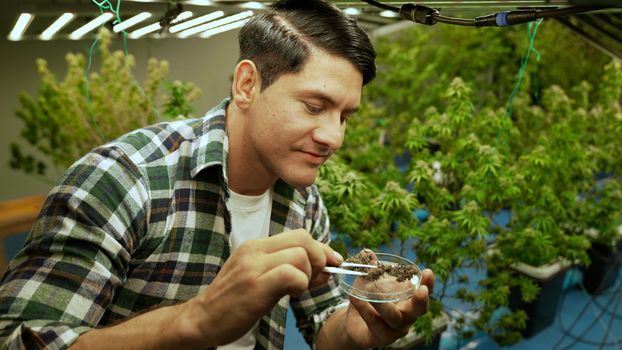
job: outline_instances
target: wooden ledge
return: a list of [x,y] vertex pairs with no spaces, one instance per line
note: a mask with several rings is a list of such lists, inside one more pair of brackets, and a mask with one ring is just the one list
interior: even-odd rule
[[34,196],[24,197],[0,202],[0,277],[4,272],[7,265],[6,257],[4,251],[4,239],[9,236],[30,231],[42,207],[46,197],[45,195],[36,195]]
[[44,203],[46,196],[44,195],[34,195],[36,196],[24,197],[0,202],[0,238],[2,238],[15,234],[29,231]]

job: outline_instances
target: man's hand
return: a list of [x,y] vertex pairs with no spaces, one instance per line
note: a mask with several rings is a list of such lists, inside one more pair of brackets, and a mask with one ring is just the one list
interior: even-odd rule
[[407,334],[414,321],[428,310],[429,304],[429,295],[433,292],[434,284],[434,275],[431,270],[427,269],[422,272],[422,284],[414,293],[413,298],[396,303],[369,303],[350,296],[350,304],[344,312],[334,314],[321,329],[318,341],[318,348],[327,349],[335,348],[346,349],[366,349],[390,344],[401,337]]
[[247,241],[238,248],[225,263],[211,284],[199,295],[182,304],[159,308],[142,314],[114,326],[96,329],[83,333],[73,345],[71,349],[105,349],[110,347],[111,340],[127,349],[151,349],[208,348],[230,343],[243,335],[286,294],[297,295],[308,289],[310,285],[324,281],[329,277],[320,271],[327,265],[338,265],[343,261],[330,247],[315,240],[307,231],[301,229],[280,234],[264,239]]
[[262,239],[248,241],[243,244],[232,254],[214,280],[203,293],[189,302],[191,319],[196,320],[198,335],[214,345],[226,344],[237,339],[244,334],[285,295],[298,295],[308,289],[310,285],[325,282],[328,276],[321,271],[327,265],[339,265],[342,259],[328,246],[317,241],[305,230],[300,229]]

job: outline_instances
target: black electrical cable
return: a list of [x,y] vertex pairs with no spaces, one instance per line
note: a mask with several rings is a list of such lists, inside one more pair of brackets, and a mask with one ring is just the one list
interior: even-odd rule
[[[584,335],[585,331],[580,335],[578,337],[571,333],[571,329],[573,329],[578,321],[580,320],[584,313],[588,310],[589,302],[587,302],[579,314],[569,327],[565,328],[561,321],[561,317],[558,315],[558,320],[559,326],[562,331],[563,335],[555,344],[552,349],[555,350],[559,349],[564,340],[569,338],[573,340],[571,343],[561,348],[563,350],[568,349],[575,345],[575,344],[583,341],[582,336]],[[597,319],[595,319],[589,326],[586,330],[590,329],[594,326]],[[566,295],[565,292],[561,297],[565,303]],[[591,341],[586,341],[589,345],[594,345],[589,343]]]
[[[575,344],[580,343],[589,345],[602,347],[603,346],[615,346],[622,345],[622,340],[608,342],[604,341],[598,342],[585,339],[585,334],[594,327],[602,315],[605,313],[606,309],[602,308],[600,312],[582,333],[577,336],[571,333],[571,331],[579,320],[583,317],[583,315],[588,309],[591,303],[594,303],[595,296],[592,296],[586,303],[576,318],[567,329],[562,323],[561,317],[558,317],[559,326],[563,333],[563,335],[556,343],[553,347],[553,349],[559,349],[564,339],[572,339],[571,343],[564,346],[561,350],[571,349]],[[622,291],[617,291],[612,296],[608,303],[610,305],[614,298],[616,302],[616,310],[622,296]],[[611,329],[611,321],[609,328],[605,330],[606,335]],[[566,296],[564,292],[561,299],[565,300]],[[614,315],[611,315],[613,320]]]
[[[570,349],[570,347],[577,343],[587,344],[588,345],[601,347],[610,345],[615,346],[622,345],[622,340],[607,342],[606,337],[611,329],[611,324],[605,331],[605,341],[598,342],[584,339],[584,335],[593,327],[602,315],[606,313],[611,316],[610,323],[616,316],[612,313],[607,312],[607,309],[600,307],[600,305],[596,303],[596,296],[592,294],[581,313],[568,329],[563,326],[560,319],[559,324],[567,338],[572,338],[574,342],[561,349],[563,350]],[[583,311],[587,310],[590,304],[594,304],[599,306],[600,312],[598,315],[592,322],[587,329],[585,329],[578,337],[569,332],[574,326],[575,323],[581,318]],[[622,291],[617,291],[612,296],[608,303],[610,305],[615,296],[616,302],[615,310],[617,310],[619,302],[622,297]],[[581,283],[581,288],[584,294],[588,296],[588,292]],[[557,346],[562,340],[563,338],[558,341]]]
[[[618,270],[620,265],[620,259],[618,256],[614,261],[611,268],[607,272],[603,279],[603,283],[602,281],[600,286],[596,290],[600,291],[602,287],[602,284],[604,284],[604,280],[607,278],[609,273],[614,272],[616,276],[616,281],[611,288],[615,289],[618,288],[622,288],[622,284],[618,287],[620,279],[619,273],[614,270]],[[600,310],[604,310],[605,314],[606,314],[619,320],[622,319],[622,315],[618,315],[613,312],[615,311],[609,311],[606,306],[599,303],[596,298],[592,298],[592,303],[597,306]],[[582,289],[587,296],[588,292],[582,284]]]
[[[610,329],[611,330],[614,319],[614,317],[611,317],[608,324],[607,329],[605,333],[604,339],[599,348],[600,349],[601,349],[605,346],[604,344],[607,340]],[[620,301],[622,298],[622,294],[620,293],[618,293],[618,297],[616,301],[616,303],[614,307],[614,310],[617,310],[619,306],[620,302]]]
[[476,20],[471,19],[467,19],[457,18],[445,16],[439,14],[434,16],[434,19],[439,22],[447,24],[457,25],[462,26],[477,26],[477,24]]
[[606,7],[598,6],[571,6],[571,7],[551,9],[545,9],[541,10],[537,9],[508,11],[492,14],[475,18],[475,26],[497,26],[501,27],[506,26],[530,22],[540,19],[562,17],[574,14],[587,12],[601,9]]
[[361,0],[373,6],[386,10],[392,11],[398,13],[399,13],[400,9],[400,8],[394,6],[383,4],[377,1],[371,0]]
[[406,3],[398,7],[384,4],[374,0],[361,0],[373,6],[398,13],[404,19],[427,25],[433,25],[439,22],[453,25],[483,27],[484,26],[495,26],[500,27],[530,22],[540,19],[560,17],[607,8],[607,6],[573,6],[564,8],[519,10],[500,12],[471,19],[456,18],[441,15],[436,9],[420,5],[410,3]]
[[400,6],[399,13],[402,18],[422,24],[429,25],[433,25],[437,23],[436,16],[440,15],[437,10],[425,6],[417,5],[411,3],[407,3]]
[[553,350],[556,350],[560,344],[565,339],[569,337],[574,339],[571,345],[575,344],[577,338],[572,334],[571,334],[569,330],[574,328],[575,324],[579,321],[588,308],[589,303],[586,304],[572,323],[568,329],[565,329],[563,325],[561,320],[560,307],[565,302],[566,298],[566,293],[562,293],[562,295],[557,307],[556,312],[560,329],[562,329],[564,336],[557,341],[553,347]]

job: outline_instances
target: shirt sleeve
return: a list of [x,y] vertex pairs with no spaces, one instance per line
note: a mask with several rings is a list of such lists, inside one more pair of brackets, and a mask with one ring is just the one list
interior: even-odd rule
[[[338,287],[338,283],[335,277],[331,276],[325,284],[315,287],[303,293],[298,297],[292,297],[290,303],[297,321],[296,325],[307,342],[309,344],[315,348],[315,341],[321,327],[331,314],[342,304],[346,303],[347,299],[342,295]],[[307,228],[314,238],[323,243],[330,243],[329,219],[326,208],[323,203],[318,189],[315,185],[310,188],[305,214],[307,222]]]
[[15,349],[39,349],[44,348],[65,349],[83,333],[97,326],[104,312],[111,302],[116,288],[125,282],[131,255],[147,225],[148,192],[138,169],[125,154],[113,148],[98,148],[74,164],[49,194],[24,247],[10,264],[0,285],[0,348]]

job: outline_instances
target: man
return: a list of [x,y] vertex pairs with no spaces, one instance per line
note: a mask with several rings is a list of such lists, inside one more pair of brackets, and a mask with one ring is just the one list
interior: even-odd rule
[[12,262],[0,288],[0,339],[7,348],[53,348],[92,349],[104,348],[159,349],[211,348],[226,349],[282,349],[286,310],[290,300],[305,339],[319,349],[362,349],[387,344],[405,334],[413,321],[427,310],[428,290],[433,284],[433,273],[425,271],[422,285],[410,300],[397,304],[372,304],[352,298],[346,305],[332,277],[320,271],[326,265],[339,265],[343,259],[328,247],[328,217],[314,182],[320,165],[342,145],[347,119],[359,108],[362,86],[373,79],[375,53],[367,37],[357,24],[327,2],[306,0],[278,2],[272,12],[255,17],[240,32],[241,59],[235,68],[231,96],[201,119],[162,124],[138,130],[93,151],[72,166],[50,194],[24,249]]

